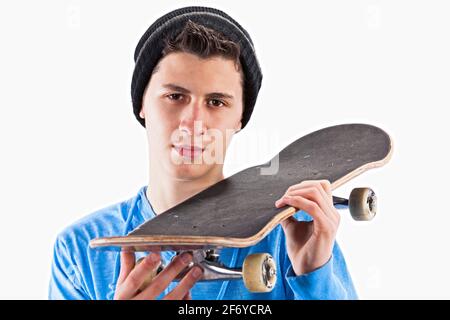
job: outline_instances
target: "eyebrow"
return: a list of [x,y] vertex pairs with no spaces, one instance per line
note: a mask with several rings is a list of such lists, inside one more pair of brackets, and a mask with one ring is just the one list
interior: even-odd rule
[[[169,83],[170,84],[164,84],[163,87],[167,89],[169,89],[180,92],[184,94],[190,94],[191,92],[187,89],[177,85]],[[208,93],[206,96],[210,98],[223,98],[234,99],[234,96],[230,94],[221,92],[211,92],[213,93]]]

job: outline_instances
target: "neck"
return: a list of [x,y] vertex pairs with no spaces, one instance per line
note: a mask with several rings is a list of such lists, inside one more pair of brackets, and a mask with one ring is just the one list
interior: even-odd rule
[[223,170],[223,166],[219,166],[215,167],[206,174],[200,177],[193,179],[179,179],[179,178],[167,175],[165,171],[160,167],[158,162],[152,162],[156,165],[150,165],[149,176],[149,184],[146,193],[148,199],[151,204],[154,211],[157,215],[165,211],[189,198],[212,185],[224,179]]

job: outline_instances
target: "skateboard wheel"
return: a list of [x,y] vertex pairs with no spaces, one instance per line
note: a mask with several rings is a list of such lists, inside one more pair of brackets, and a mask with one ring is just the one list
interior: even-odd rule
[[[143,291],[152,281],[160,271],[160,267],[152,271],[148,273],[148,274],[145,278],[145,279],[143,283],[139,289],[141,291]],[[146,257],[141,257],[143,258],[138,259],[136,263],[136,266],[140,264],[145,258]]]
[[259,253],[257,254],[252,254],[246,257],[244,261],[243,268],[242,270],[244,283],[247,289],[251,292],[270,292],[275,285],[277,277],[276,272],[276,266],[274,261],[270,254],[263,253]]
[[359,221],[368,221],[373,219],[376,214],[377,206],[377,198],[373,190],[369,188],[356,188],[352,190],[349,199],[349,209],[353,219]]

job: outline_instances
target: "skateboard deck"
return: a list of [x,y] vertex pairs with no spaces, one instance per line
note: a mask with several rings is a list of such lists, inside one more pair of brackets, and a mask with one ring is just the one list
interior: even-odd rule
[[325,179],[330,181],[333,190],[369,169],[382,166],[388,162],[392,153],[392,142],[388,134],[375,126],[364,124],[345,124],[330,127],[313,132],[292,142],[278,154],[279,168],[278,173],[271,175],[261,175],[261,169],[267,168],[270,162],[245,169],[215,184],[150,220],[145,222],[126,236],[98,238],[91,241],[90,246],[94,248],[123,249],[138,251],[191,250],[227,247],[246,247],[256,244],[283,220],[299,211],[292,207],[275,208],[274,202],[286,192],[288,187],[306,180],[316,180]]

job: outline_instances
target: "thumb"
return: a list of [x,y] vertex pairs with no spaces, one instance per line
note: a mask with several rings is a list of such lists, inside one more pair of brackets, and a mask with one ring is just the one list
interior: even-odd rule
[[294,224],[298,222],[293,216],[290,216],[284,220],[280,223],[284,231],[287,232],[290,226],[291,226],[293,222]]

